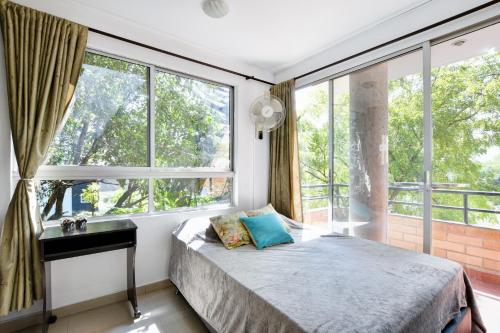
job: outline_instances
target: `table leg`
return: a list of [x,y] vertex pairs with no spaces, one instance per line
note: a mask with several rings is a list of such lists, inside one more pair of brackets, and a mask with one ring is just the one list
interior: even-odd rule
[[47,262],[42,262],[42,276],[43,298],[43,313],[42,332],[47,333],[49,324],[54,323],[57,319],[57,317],[52,315],[51,294],[51,261]]
[[133,307],[134,313],[134,320],[140,317],[142,313],[138,310],[136,290],[135,277],[135,258],[136,246],[127,248],[127,291],[128,299]]

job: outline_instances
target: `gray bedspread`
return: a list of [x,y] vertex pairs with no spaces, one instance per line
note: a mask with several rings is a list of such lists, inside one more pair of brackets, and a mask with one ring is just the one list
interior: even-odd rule
[[468,305],[472,308],[473,322],[473,331],[480,332],[485,331],[475,305],[470,285],[460,265],[437,257],[417,253],[358,238],[337,235],[322,237],[317,231],[310,229],[291,229],[296,243],[276,246],[259,251],[250,245],[231,250],[225,249],[211,229],[208,218],[197,218],[185,222],[174,232],[169,272],[171,280],[198,314],[217,332],[427,332],[440,332],[460,308]]

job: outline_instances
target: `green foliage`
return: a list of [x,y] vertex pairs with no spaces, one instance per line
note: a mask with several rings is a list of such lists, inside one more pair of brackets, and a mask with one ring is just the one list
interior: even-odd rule
[[94,216],[95,212],[98,207],[99,199],[99,184],[96,182],[92,182],[94,183],[89,184],[82,192],[81,196],[84,201],[90,203],[91,207],[92,216]]
[[224,202],[229,203],[231,198],[231,179],[217,179],[159,179],[154,181],[155,205],[155,210],[160,211],[184,207],[197,207]]
[[[149,167],[149,71],[148,67],[87,52],[73,101],[68,111],[69,115],[59,134],[51,145],[46,163],[50,165]],[[155,167],[229,167],[230,136],[229,117],[229,88],[214,85],[164,72],[156,72],[155,127],[155,148],[156,154]],[[113,193],[111,197],[100,195],[106,210],[96,205],[99,200],[99,186],[96,182],[86,187],[81,197],[93,204],[92,214],[126,214],[147,211],[148,197],[148,181],[143,179],[121,179],[112,181]],[[157,181],[155,187],[155,207],[162,210],[178,207],[193,207],[200,204],[226,200],[231,190],[211,196],[202,195],[203,182],[190,179],[174,179],[170,181]],[[62,200],[67,189],[82,182],[72,181],[44,181],[38,192],[38,199],[45,218],[57,219],[64,214]]]
[[[223,100],[229,100],[229,90],[225,88],[221,89],[214,85],[201,82],[167,73],[156,73],[156,100],[155,105],[156,113],[155,118],[156,165],[166,167],[206,167],[213,166],[214,156],[218,150],[225,152],[226,164],[221,167],[229,167],[229,149],[219,149],[224,142],[223,138],[229,134],[229,105],[225,106],[223,112],[219,112],[212,107],[212,103],[219,103]],[[198,93],[203,90],[203,94]]]
[[342,94],[338,96],[335,96],[333,127],[334,132],[333,133],[334,150],[333,162],[334,166],[333,171],[333,179],[335,184],[347,184],[349,181],[349,118],[350,111],[349,104],[349,94]]
[[[300,175],[302,184],[321,185],[328,184],[328,157],[328,91],[327,86],[323,85],[318,89],[314,89],[309,91],[305,91],[304,97],[307,101],[304,108],[298,108],[297,113],[297,124],[299,147]],[[302,194],[304,198],[313,197],[324,196],[328,194],[328,187],[322,187],[302,188]],[[304,200],[304,206],[310,208],[315,208],[322,207],[325,203],[324,199],[318,200]]]
[[[433,142],[433,181],[439,183],[451,183],[468,184],[467,189],[500,192],[500,52],[489,53],[482,56],[432,69]],[[411,182],[422,183],[423,167],[423,107],[422,74],[411,74],[389,82],[389,119],[388,130],[389,152],[389,183]],[[328,124],[324,125],[322,120],[328,112],[328,90],[323,87],[317,87],[306,94],[300,95],[302,107],[298,107],[298,126],[302,184],[328,184]],[[349,183],[349,92],[334,95],[333,142],[333,184]],[[433,208],[433,218],[454,221],[463,221],[463,195],[434,193],[433,204],[459,207],[455,210]],[[389,190],[389,200],[422,204],[422,191]],[[500,206],[500,196],[472,196],[468,197],[469,207],[491,209]],[[400,214],[422,216],[422,206],[415,205],[393,204],[390,211]],[[493,214],[469,212],[469,223],[498,224],[497,216]],[[327,188],[303,190],[303,196],[327,195]],[[326,207],[325,199],[304,202],[307,208]],[[339,199],[338,205],[348,205],[345,199]],[[339,192],[339,196],[348,194]]]
[[72,104],[68,112],[69,116],[60,133],[50,147],[48,165],[96,165],[119,166],[147,166],[148,147],[147,143],[148,135],[147,131],[148,87],[147,67],[123,61],[116,60],[93,53],[86,53],[85,61]]
[[408,182],[421,182],[423,171],[423,102],[422,79],[421,75],[416,74],[403,77],[396,80],[389,81],[389,122],[388,126],[389,146],[389,183]]
[[145,212],[144,208],[140,207],[123,208],[113,207],[104,214],[107,215],[125,215],[132,214],[143,213]]
[[433,170],[433,179],[438,182],[447,182],[466,183],[477,189],[493,191],[499,191],[499,183],[500,167],[499,163],[483,170],[482,164],[476,159],[487,153],[489,148],[500,145],[500,79],[500,52],[479,57],[463,62],[437,68],[433,70],[432,94],[434,125],[433,133],[434,141],[433,149],[435,170]]

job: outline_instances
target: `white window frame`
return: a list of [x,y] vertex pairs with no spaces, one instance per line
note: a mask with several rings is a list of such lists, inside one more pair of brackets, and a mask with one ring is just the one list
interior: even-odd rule
[[333,150],[334,146],[333,137],[334,97],[334,91],[333,87],[335,79],[348,75],[359,70],[403,56],[410,53],[420,51],[422,63],[422,89],[423,103],[422,107],[423,125],[424,132],[422,141],[424,149],[423,153],[422,174],[422,178],[424,186],[422,191],[423,211],[422,219],[423,221],[423,253],[431,254],[432,232],[432,144],[433,140],[432,129],[432,123],[433,119],[432,108],[431,65],[432,60],[431,53],[431,47],[454,38],[495,25],[500,23],[500,17],[494,17],[472,25],[450,32],[426,39],[409,47],[403,48],[380,57],[373,56],[372,59],[346,69],[337,71],[323,78],[300,85],[296,85],[295,92],[305,88],[329,82],[329,103],[328,101],[329,125],[328,141],[329,149],[329,160],[328,223],[330,230],[333,230],[333,193],[332,189],[333,183],[334,162]]
[[[124,61],[147,67],[149,84],[148,127],[148,167],[93,166],[60,166],[44,165],[40,166],[34,178],[38,181],[45,180],[90,180],[113,179],[146,179],[148,183],[148,212],[142,213],[119,215],[111,215],[92,217],[93,220],[122,217],[164,214],[189,211],[199,211],[213,209],[231,208],[235,206],[235,195],[234,144],[235,140],[234,133],[234,97],[235,86],[175,71],[162,67],[90,48],[86,48],[86,52],[92,53],[118,60]],[[229,168],[191,167],[174,168],[170,167],[155,167],[155,160],[155,78],[157,71],[172,74],[207,83],[229,88],[229,115],[230,137]],[[181,178],[185,179],[206,178],[231,178],[231,199],[229,204],[216,204],[199,207],[182,207],[157,211],[154,207],[154,179]],[[15,172],[12,178],[19,179],[19,173]]]

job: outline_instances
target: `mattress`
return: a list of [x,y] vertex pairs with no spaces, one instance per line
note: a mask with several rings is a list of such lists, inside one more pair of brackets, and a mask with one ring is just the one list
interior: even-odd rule
[[469,306],[472,313],[472,332],[485,332],[475,303],[471,287],[460,265],[441,258],[409,251],[367,240],[337,234],[323,235],[313,229],[302,228],[290,221],[293,226],[291,233],[296,243],[275,246],[260,251],[249,245],[230,250],[225,249],[210,226],[208,218],[195,218],[182,223],[173,234],[172,251],[169,267],[169,277],[192,307],[215,332],[439,332],[455,317],[460,314],[460,309]]

